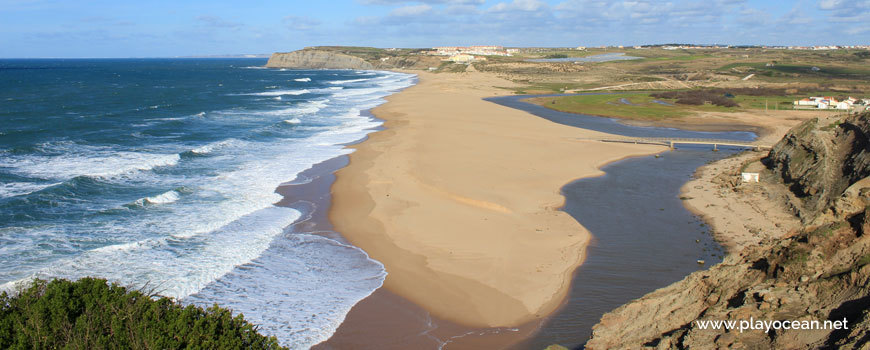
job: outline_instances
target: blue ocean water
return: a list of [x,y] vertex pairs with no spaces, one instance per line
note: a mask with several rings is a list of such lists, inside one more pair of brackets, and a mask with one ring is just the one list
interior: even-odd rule
[[100,276],[127,286],[152,286],[165,295],[195,303],[228,305],[292,348],[307,347],[329,337],[351,306],[380,286],[385,275],[384,267],[360,250],[320,236],[286,233],[286,228],[301,216],[295,209],[273,206],[280,198],[275,189],[312,165],[349,152],[342,144],[359,140],[380,123],[360,113],[385,101],[381,98],[414,83],[414,75],[385,72],[342,70],[278,70],[261,68],[265,59],[125,59],[121,60],[0,60],[0,284],[6,291],[31,278]]

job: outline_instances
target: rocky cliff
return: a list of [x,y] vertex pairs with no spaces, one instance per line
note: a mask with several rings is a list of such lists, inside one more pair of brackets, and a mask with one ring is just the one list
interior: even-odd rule
[[284,53],[273,53],[265,67],[276,68],[322,69],[374,69],[372,64],[361,58],[337,52],[312,49],[307,49]]
[[[790,190],[794,195],[793,203],[796,212],[805,223],[817,225],[831,220],[846,211],[855,210],[842,207],[848,204],[842,200],[847,188],[856,182],[870,175],[870,145],[867,140],[870,133],[870,125],[865,117],[856,116],[849,118],[835,117],[816,119],[803,123],[789,132],[772,150],[765,163]],[[847,197],[851,197],[852,193],[845,193]]]
[[[870,153],[868,146],[870,113],[846,118],[825,118],[808,121],[791,130],[770,152],[764,163],[768,167],[765,178],[774,186],[784,186],[791,194],[791,206],[805,225],[782,238],[772,239],[727,256],[723,262],[703,271],[693,273],[681,281],[660,289],[604,315],[599,324],[593,327],[593,336],[586,345],[587,349],[655,348],[659,349],[708,348],[788,349],[807,348],[864,348],[870,340],[870,204]],[[701,329],[700,319],[742,322],[795,320],[813,322],[844,321],[848,329],[806,330],[802,329],[754,330]]]

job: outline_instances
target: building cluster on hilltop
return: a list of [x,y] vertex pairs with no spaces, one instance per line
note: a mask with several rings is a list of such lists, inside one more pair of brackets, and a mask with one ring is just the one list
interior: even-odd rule
[[480,56],[509,56],[513,55],[510,51],[501,46],[489,45],[482,45],[480,46],[466,46],[468,47],[454,46],[436,47],[428,54],[442,56],[449,56],[446,60],[458,63],[467,63],[477,61],[485,61],[486,57],[477,57]]
[[827,109],[850,110],[859,105],[870,105],[870,99],[858,99],[851,97],[838,101],[836,98],[828,96],[822,97],[816,97],[814,96],[795,101],[793,106],[797,109]]
[[481,46],[469,46],[465,47],[453,46],[437,47],[433,48],[434,52],[431,53],[435,55],[450,56],[460,54],[478,55],[491,56],[512,56],[503,46],[485,45]]

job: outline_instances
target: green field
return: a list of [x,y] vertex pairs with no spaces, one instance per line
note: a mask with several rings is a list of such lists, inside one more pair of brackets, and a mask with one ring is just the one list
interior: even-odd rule
[[[684,105],[675,103],[675,99],[655,98],[651,97],[648,92],[631,92],[627,93],[609,93],[605,94],[531,98],[529,101],[555,110],[573,113],[640,120],[661,120],[686,116],[699,112],[733,112],[757,110],[793,110],[793,101],[808,96],[806,95],[770,96],[758,96],[738,95],[734,97],[734,101],[738,103],[739,107],[724,107],[707,104],[703,105]],[[820,92],[812,95],[837,95],[829,92]],[[654,102],[655,100],[672,104],[666,105]]]
[[[583,95],[554,97],[531,98],[531,102],[553,109],[565,112],[640,120],[659,120],[686,116],[698,111],[710,111],[725,112],[738,110],[734,108],[729,108],[711,105],[692,106],[674,105],[674,99],[657,99],[652,97],[647,93],[619,93],[617,94]],[[670,106],[654,102],[654,100],[670,103]]]

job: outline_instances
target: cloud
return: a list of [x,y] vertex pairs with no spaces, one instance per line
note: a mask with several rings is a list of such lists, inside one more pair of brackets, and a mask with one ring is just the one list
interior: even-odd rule
[[830,20],[834,22],[861,22],[866,21],[867,17],[870,16],[870,0],[820,0],[818,6],[819,8],[826,12]]
[[305,17],[295,16],[287,16],[282,19],[282,24],[286,27],[292,30],[297,31],[305,31],[313,29],[320,26],[321,22],[316,19]]
[[819,8],[825,10],[830,10],[838,8],[842,5],[843,1],[841,0],[821,0],[819,3]]
[[865,33],[870,32],[870,26],[866,25],[862,25],[864,26],[858,26],[849,28],[845,30],[845,33],[852,35],[856,35]]
[[419,5],[412,5],[400,7],[392,10],[389,14],[389,16],[396,17],[421,16],[420,15],[427,13],[432,10],[432,6],[425,4],[421,4]]
[[541,1],[537,0],[514,0],[508,3],[502,2],[495,5],[490,8],[489,7],[489,11],[496,12],[511,12],[515,11],[530,12],[535,12],[545,10],[549,7],[547,4]]
[[228,28],[233,29],[238,28],[244,25],[241,23],[229,21],[216,16],[205,15],[201,15],[196,18],[197,21],[206,25],[210,27],[219,28]]
[[362,0],[361,3],[368,5],[398,5],[415,3],[430,4],[442,4],[469,5],[478,5],[483,4],[485,0]]

